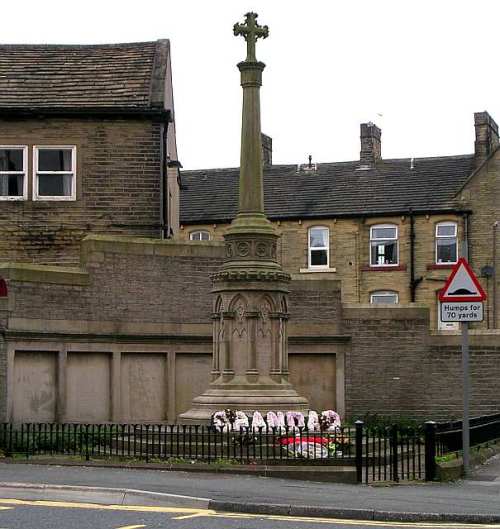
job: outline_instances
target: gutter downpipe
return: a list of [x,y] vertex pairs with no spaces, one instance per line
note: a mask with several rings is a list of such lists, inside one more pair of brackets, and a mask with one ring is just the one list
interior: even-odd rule
[[462,257],[464,257],[468,262],[469,260],[469,243],[468,239],[469,223],[469,213],[465,212],[463,215],[463,227],[464,231],[462,249]]
[[498,220],[493,223],[493,308],[492,306],[493,312],[493,328],[496,329],[497,327],[497,261],[496,263],[497,257],[496,253],[497,239],[497,230],[499,222]]
[[160,179],[160,238],[164,239],[168,238],[170,233],[167,219],[169,214],[167,200],[168,186],[166,181],[167,177],[167,141],[168,125],[169,121],[165,121],[164,123],[161,123],[160,130],[161,141],[160,150],[160,162],[161,166]]
[[423,279],[423,277],[415,278],[415,237],[416,239],[415,230],[415,219],[414,214],[412,209],[410,207],[409,211],[410,225],[410,299],[413,304],[416,300],[416,290],[418,285]]

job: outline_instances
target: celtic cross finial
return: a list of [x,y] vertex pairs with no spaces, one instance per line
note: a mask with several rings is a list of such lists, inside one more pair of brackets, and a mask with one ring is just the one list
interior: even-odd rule
[[240,35],[244,37],[247,43],[247,53],[246,62],[256,62],[255,44],[258,38],[267,38],[269,31],[267,25],[263,26],[259,25],[256,20],[258,16],[256,13],[250,12],[245,15],[245,23],[241,24],[237,23],[233,26],[233,30],[235,37]]

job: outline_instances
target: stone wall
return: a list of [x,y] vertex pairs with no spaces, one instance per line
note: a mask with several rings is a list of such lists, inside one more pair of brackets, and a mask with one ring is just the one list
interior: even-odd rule
[[[7,378],[0,411],[3,417],[19,420],[66,420],[97,421],[174,420],[208,384],[211,363],[212,341],[211,315],[212,311],[211,276],[222,263],[223,246],[216,242],[193,242],[93,235],[83,240],[80,267],[56,267],[22,264],[0,264],[0,276],[6,278],[9,296],[3,300],[9,316],[2,322],[6,348],[0,356],[0,375]],[[335,336],[339,329],[338,323],[341,306],[339,282],[295,281],[291,285],[291,332],[297,337],[291,367],[303,371],[294,378],[299,390],[311,394],[314,403],[330,408],[336,403],[336,344],[326,344],[319,352],[307,341],[307,334]],[[303,374],[312,372],[323,378],[318,382]],[[305,367],[311,364],[311,353],[318,359],[317,366]]]
[[[0,211],[0,262],[12,261],[62,265],[79,263],[79,242],[87,233],[103,233],[158,237],[160,233],[160,125],[149,121],[74,119],[61,119],[27,120],[1,120],[0,145],[28,145],[28,199],[24,201],[2,201]],[[33,201],[33,149],[34,145],[75,145],[77,161],[76,176],[76,201]]]
[[[427,324],[427,309],[412,306],[379,308],[359,305],[344,306],[345,331],[351,335],[351,342],[345,361],[346,414],[353,417],[361,417],[367,414],[441,420],[460,417],[462,408],[461,349],[459,334],[429,334]],[[471,415],[475,416],[498,412],[500,408],[500,395],[498,383],[500,375],[500,334],[495,331],[472,331],[470,336],[471,352]]]
[[[219,242],[180,242],[149,239],[92,235],[83,242],[81,267],[56,267],[21,264],[0,264],[0,276],[6,278],[9,297],[0,299],[0,418],[29,420],[134,421],[173,421],[209,383],[212,348],[212,300],[210,276],[222,263],[223,247]],[[428,327],[429,309],[417,305],[381,306],[342,303],[339,280],[295,280],[291,282],[289,339],[291,380],[316,408],[335,408],[348,417],[370,413],[416,417],[424,419],[458,417],[461,405],[459,334],[431,334]],[[473,373],[472,414],[484,414],[500,410],[500,335],[494,331],[471,331],[471,368]]]

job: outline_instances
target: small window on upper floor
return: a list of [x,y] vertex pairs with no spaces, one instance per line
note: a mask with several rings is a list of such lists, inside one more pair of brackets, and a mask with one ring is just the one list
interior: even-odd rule
[[34,173],[33,200],[76,200],[76,147],[72,146],[38,146],[34,148]]
[[457,262],[457,224],[454,222],[441,222],[436,225],[435,239],[436,239],[435,245],[436,251],[436,264],[453,264]]
[[398,265],[398,227],[394,225],[386,224],[372,226],[370,229],[370,266],[391,266]]
[[0,200],[27,200],[27,146],[0,146]]
[[326,227],[317,226],[309,228],[308,253],[308,268],[329,268],[329,229]]
[[208,231],[200,230],[198,231],[194,231],[190,233],[190,240],[193,241],[209,241],[210,239],[210,234]]
[[398,293],[393,291],[376,291],[371,293],[370,298],[370,303],[375,304],[397,304],[399,300],[398,297]]

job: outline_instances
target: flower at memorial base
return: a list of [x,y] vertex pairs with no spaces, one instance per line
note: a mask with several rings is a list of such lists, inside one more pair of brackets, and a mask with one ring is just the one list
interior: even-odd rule
[[252,422],[252,428],[253,432],[266,432],[267,428],[267,426],[260,412],[256,411],[255,411],[253,415]]
[[249,428],[249,423],[247,415],[244,412],[240,411],[236,411],[235,414],[235,418],[233,426],[234,431],[238,431],[245,430]]
[[309,413],[307,423],[307,427],[309,431],[316,431],[320,430],[320,425],[319,418],[317,412],[316,412],[312,410]]
[[293,457],[313,459],[320,459],[327,458],[329,454],[328,445],[328,438],[316,436],[296,436],[292,437],[285,437],[280,440],[280,445]]
[[319,422],[321,427],[321,430],[325,431],[334,432],[341,426],[341,420],[339,414],[332,410],[326,410],[321,413],[319,418]]

